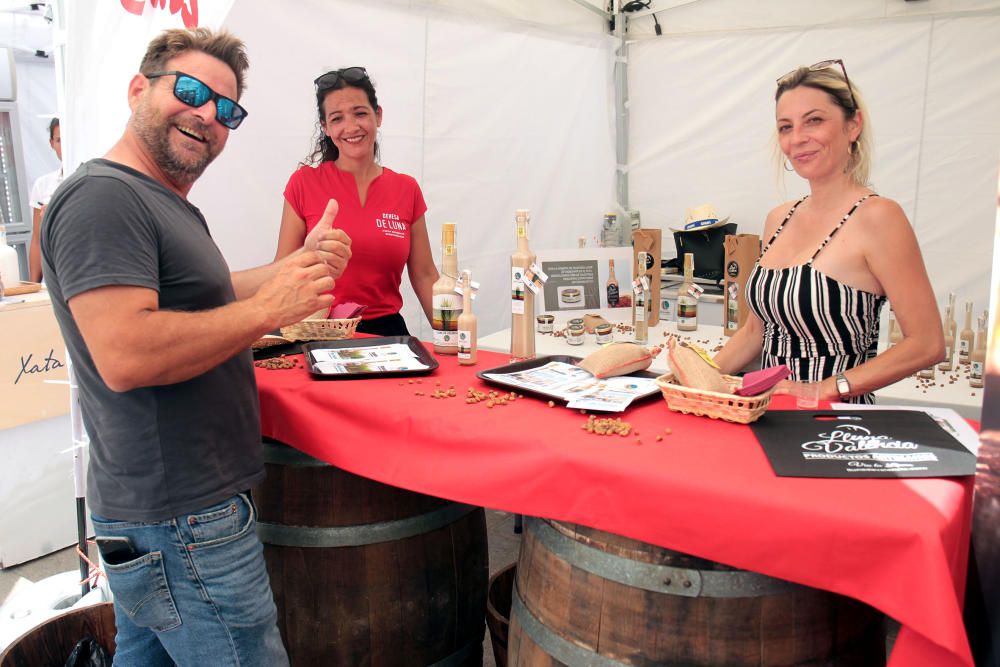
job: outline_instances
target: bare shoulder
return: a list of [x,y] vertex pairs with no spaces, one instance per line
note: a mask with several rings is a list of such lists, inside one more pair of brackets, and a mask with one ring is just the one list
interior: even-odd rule
[[913,230],[911,224],[901,206],[895,201],[889,198],[879,196],[868,199],[858,209],[859,216],[864,223],[863,228],[867,234],[878,239],[897,238],[901,235],[906,236],[913,236]]
[[800,200],[791,200],[783,203],[770,210],[766,218],[764,225],[764,236],[765,240],[771,237],[781,222],[788,214],[791,209]]

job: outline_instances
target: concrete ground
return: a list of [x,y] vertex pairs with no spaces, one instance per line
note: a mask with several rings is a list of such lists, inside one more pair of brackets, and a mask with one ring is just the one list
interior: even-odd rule
[[[0,570],[0,604],[5,599],[20,576],[34,581],[78,567],[75,549],[71,547],[15,567]],[[489,545],[490,574],[493,574],[516,560],[520,543],[520,535],[513,533],[513,515],[505,512],[487,510],[487,526]],[[484,667],[497,667],[493,656],[488,630],[484,642]],[[890,650],[899,628],[895,622],[890,621],[887,649]]]

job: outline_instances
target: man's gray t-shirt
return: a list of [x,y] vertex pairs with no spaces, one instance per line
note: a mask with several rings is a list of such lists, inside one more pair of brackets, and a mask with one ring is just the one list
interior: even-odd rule
[[87,496],[94,514],[114,520],[157,521],[204,508],[252,486],[263,478],[258,401],[251,356],[248,349],[201,375],[181,383],[114,392],[102,381],[68,306],[68,301],[81,293],[105,286],[136,286],[158,291],[160,309],[191,312],[217,308],[235,300],[229,269],[197,208],[156,181],[123,165],[100,159],[85,163],[57,190],[46,211],[41,237],[45,275],[55,314],[70,353],[79,384],[83,420],[91,441]]

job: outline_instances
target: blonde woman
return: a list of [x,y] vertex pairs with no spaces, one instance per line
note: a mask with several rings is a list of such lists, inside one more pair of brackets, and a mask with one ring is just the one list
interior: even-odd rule
[[[762,253],[748,280],[746,298],[752,314],[746,324],[714,358],[724,373],[738,372],[760,355],[763,367],[786,363],[795,382],[820,382],[820,399],[873,403],[872,392],[939,361],[944,355],[943,334],[935,299],[912,227],[898,203],[877,194],[870,188],[871,134],[868,115],[859,91],[850,83],[842,60],[831,60],[796,69],[778,79],[775,98],[777,143],[786,169],[809,181],[810,194],[797,201],[784,203],[771,211],[765,221]],[[904,339],[886,353],[876,356],[879,315],[886,298],[891,302]]]

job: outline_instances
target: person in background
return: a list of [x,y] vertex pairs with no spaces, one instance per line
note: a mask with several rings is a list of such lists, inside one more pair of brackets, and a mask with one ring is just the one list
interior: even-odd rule
[[329,293],[350,257],[350,238],[330,226],[337,210],[334,202],[300,249],[279,263],[231,274],[201,212],[186,198],[192,186],[248,114],[239,104],[248,63],[244,44],[230,33],[200,29],[167,31],[152,40],[127,92],[131,115],[122,137],[103,158],[86,162],[60,186],[49,205],[42,228],[41,250],[54,310],[77,374],[83,421],[90,439],[88,495],[97,542],[114,599],[117,631],[115,665],[150,667],[165,665],[287,665],[261,545],[256,534],[256,510],[248,490],[264,477],[258,402],[250,345],[262,335],[332,303]]
[[[872,392],[939,361],[945,355],[941,319],[914,232],[899,204],[875,193],[869,185],[872,142],[869,116],[859,91],[849,80],[842,60],[831,60],[796,69],[778,79],[775,97],[777,143],[787,171],[794,171],[809,182],[810,195],[796,201],[782,204],[771,211],[765,220],[762,253],[747,282],[746,297],[751,314],[746,324],[714,358],[723,373],[737,373],[762,354],[761,366],[788,365],[794,382],[820,382],[820,399],[873,403]],[[879,311],[888,297],[903,334],[903,341],[877,357]],[[795,394],[795,385],[783,388]]]
[[276,259],[283,258],[296,249],[321,218],[327,200],[334,197],[340,206],[336,224],[351,236],[354,260],[338,282],[334,304],[353,302],[367,306],[357,331],[382,335],[408,335],[408,330],[400,311],[403,302],[400,287],[403,268],[407,269],[410,282],[429,322],[432,316],[432,286],[439,277],[432,257],[424,215],[426,207],[419,185],[411,176],[400,174],[378,163],[377,133],[383,114],[372,82],[363,66],[330,71],[314,80],[319,129],[315,150],[286,183]]
[[[52,172],[43,175],[36,180],[31,191],[30,198],[33,215],[33,229],[29,249],[29,280],[33,282],[40,282],[42,278],[42,268],[39,237],[42,217],[46,207],[52,195],[63,180],[63,168],[61,164],[59,168]],[[53,118],[48,125],[49,143],[61,163],[62,159],[60,122],[58,118]]]

